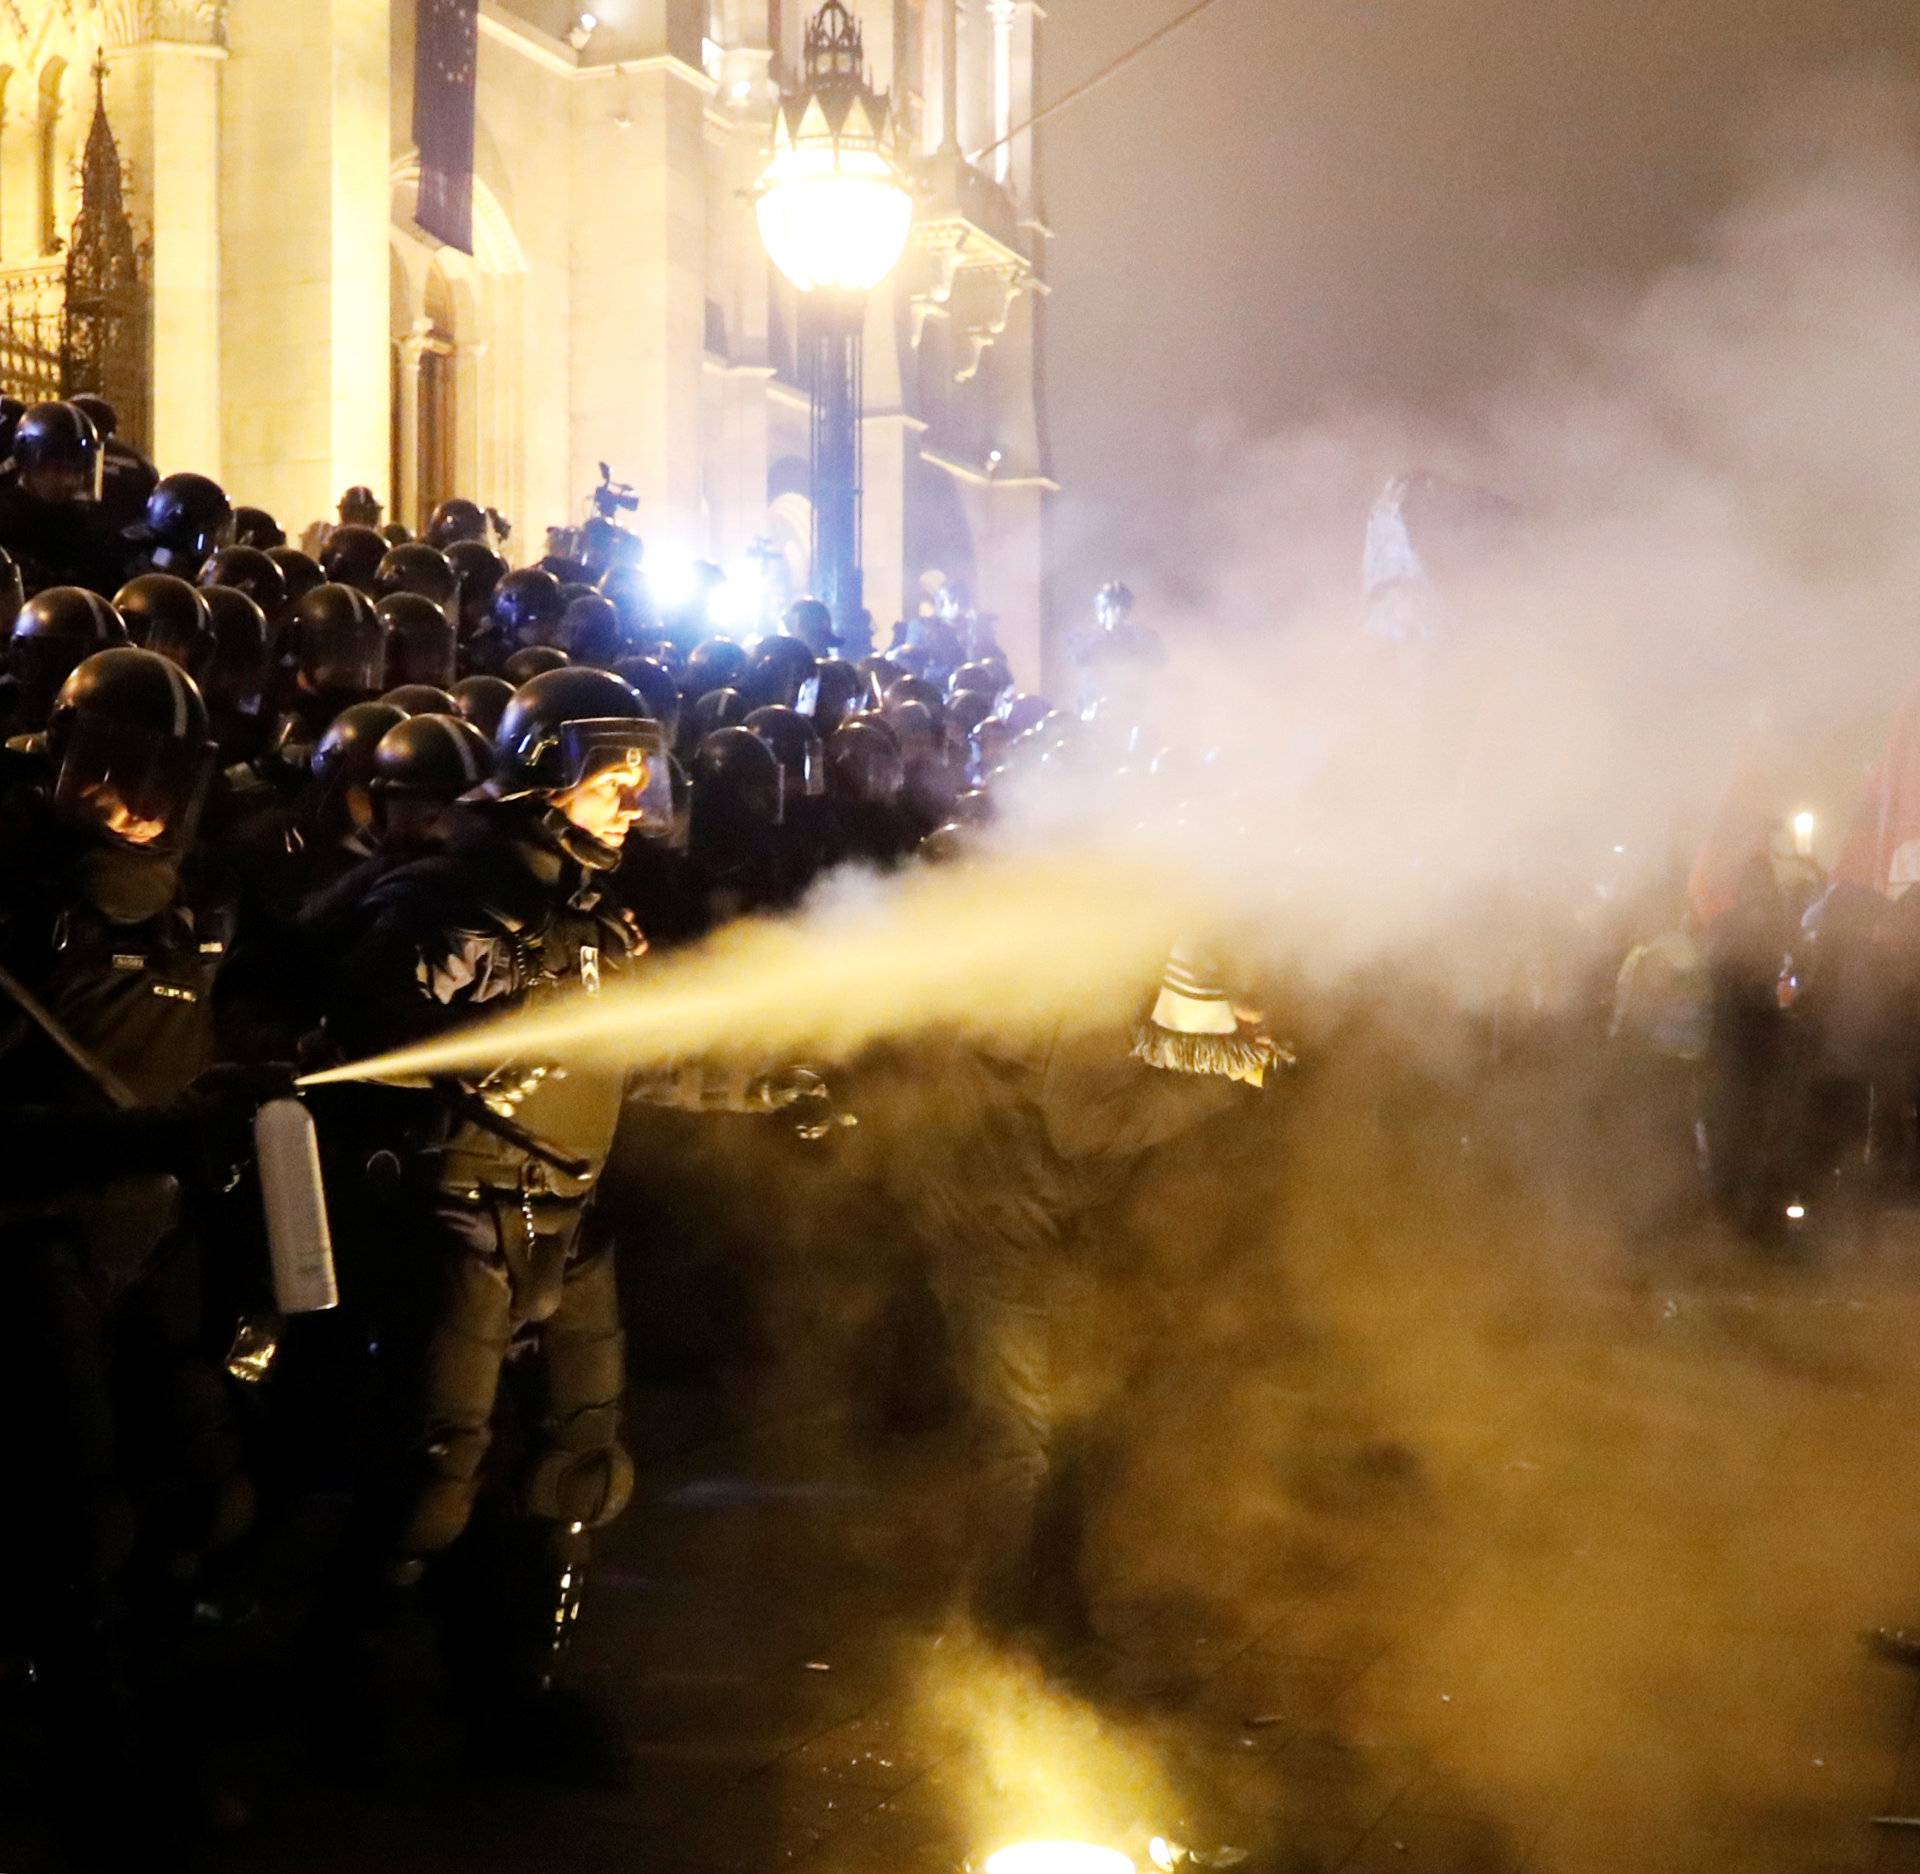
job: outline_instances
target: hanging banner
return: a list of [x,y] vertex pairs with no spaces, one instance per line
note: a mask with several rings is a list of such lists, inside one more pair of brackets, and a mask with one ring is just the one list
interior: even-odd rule
[[413,134],[422,167],[415,221],[422,230],[461,252],[471,254],[478,27],[478,0],[418,0]]

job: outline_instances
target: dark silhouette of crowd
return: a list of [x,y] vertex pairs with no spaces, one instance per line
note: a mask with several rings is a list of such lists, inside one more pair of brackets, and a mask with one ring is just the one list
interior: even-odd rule
[[[676,608],[653,603],[642,542],[607,505],[530,566],[509,563],[503,518],[465,499],[441,502],[420,539],[389,525],[364,487],[296,548],[276,519],[195,473],[160,475],[122,438],[102,401],[0,406],[0,1091],[9,1172],[0,1207],[13,1351],[4,1371],[9,1537],[0,1547],[0,1656],[46,1747],[48,1805],[78,1862],[240,1823],[244,1805],[206,1767],[186,1664],[200,1634],[243,1616],[257,1531],[287,1513],[289,1446],[328,1442],[350,1503],[296,1648],[318,1756],[360,1770],[380,1757],[382,1646],[431,1578],[449,1685],[477,1766],[580,1781],[618,1775],[616,1744],[559,1675],[599,1529],[629,1500],[617,1223],[594,1200],[635,1089],[621,1072],[514,1059],[483,1075],[342,1086],[294,1100],[295,1079],[601,985],[741,918],[790,912],[826,873],[953,857],[993,818],[1003,774],[1044,760],[1072,725],[1017,678],[961,588],[899,625],[888,652],[847,660],[833,613],[803,596],[776,629],[743,641],[711,627],[712,568]],[[1048,1113],[1085,1097],[1032,1057],[985,1066],[973,1120],[1002,1141],[1029,1127],[1027,1247],[1008,1248],[951,1175],[933,1174],[949,1236],[982,1243],[953,1304],[992,1391],[1014,1335],[1025,1361],[989,1414],[985,1481],[1007,1533],[991,1562],[993,1597],[1009,1628],[1072,1601],[1059,1566],[1042,1581],[1025,1562],[1048,1462],[1037,1256],[1067,1205]],[[641,1098],[820,1132],[830,1096],[820,1075],[776,1059],[754,1074],[676,1075]],[[1155,1014],[1222,1047],[1217,999],[1172,986]],[[1159,656],[1112,589],[1094,652]],[[1136,1152],[1186,1116],[1132,1128],[1125,1148],[1078,1126],[1081,1154]],[[1127,1036],[1098,1071],[1153,1078]],[[1272,1056],[1240,1047],[1223,1075],[1257,1080]]]

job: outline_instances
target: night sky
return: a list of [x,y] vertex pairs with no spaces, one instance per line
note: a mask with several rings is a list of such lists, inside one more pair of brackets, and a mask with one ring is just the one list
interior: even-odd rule
[[[1145,590],[1186,584],[1206,548],[1204,507],[1178,498],[1196,477],[1220,474],[1223,437],[1269,435],[1367,401],[1457,412],[1546,340],[1571,300],[1621,292],[1685,255],[1702,226],[1737,193],[1759,129],[1818,73],[1877,70],[1920,83],[1920,5],[1911,0],[1217,0],[1214,8],[1047,129],[1046,208],[1052,226],[1049,397],[1057,477],[1056,606],[1071,617],[1106,572],[1124,572]],[[1051,0],[1041,95],[1049,100],[1183,7],[1186,0]]]

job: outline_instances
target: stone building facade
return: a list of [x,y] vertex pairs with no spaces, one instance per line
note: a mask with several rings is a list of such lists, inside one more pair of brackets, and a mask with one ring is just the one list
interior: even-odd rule
[[[161,466],[206,469],[298,531],[353,482],[370,482],[409,524],[446,493],[469,493],[516,521],[515,546],[533,556],[547,526],[575,521],[604,461],[637,492],[651,559],[714,558],[747,590],[764,577],[771,598],[809,581],[808,401],[799,375],[796,304],[760,248],[749,191],[765,159],[776,87],[799,69],[804,0],[529,0],[480,0],[474,252],[445,249],[414,225],[419,163],[411,144],[414,0],[0,0],[0,376],[57,299],[99,84],[145,269],[146,439]],[[893,92],[922,198],[909,257],[872,304],[866,343],[865,537],[868,601],[881,625],[909,609],[926,575],[962,579],[1002,618],[1010,649],[1031,668],[1039,643],[1047,464],[1037,365],[1046,244],[1032,134],[1012,136],[1031,110],[1043,12],[1034,0],[867,0],[860,10],[875,85]]]

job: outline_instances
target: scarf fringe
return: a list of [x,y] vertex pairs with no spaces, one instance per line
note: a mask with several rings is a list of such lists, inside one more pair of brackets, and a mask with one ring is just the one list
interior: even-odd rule
[[1157,1070],[1222,1077],[1263,1088],[1276,1065],[1293,1065],[1292,1051],[1261,1035],[1212,1035],[1177,1033],[1147,1021],[1135,1029],[1132,1057]]

